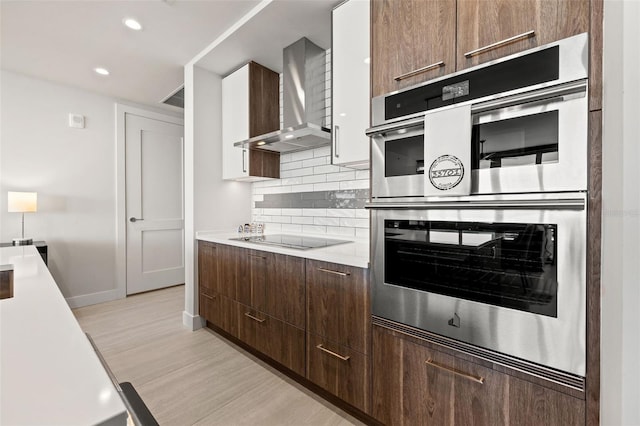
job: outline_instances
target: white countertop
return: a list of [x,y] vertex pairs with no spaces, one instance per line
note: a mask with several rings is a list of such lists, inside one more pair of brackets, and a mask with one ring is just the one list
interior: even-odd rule
[[351,239],[339,236],[311,234],[303,234],[309,236],[316,237],[345,240],[350,242],[327,247],[302,250],[296,249],[264,244],[259,244],[237,240],[230,240],[241,236],[237,232],[215,231],[201,231],[196,233],[196,239],[200,240],[258,250],[322,261],[363,268],[369,268],[369,241],[360,239]]
[[80,327],[48,270],[34,246],[0,247],[0,265],[14,264],[14,298],[0,300],[0,425],[126,425],[127,413],[125,406],[94,351],[86,336]]

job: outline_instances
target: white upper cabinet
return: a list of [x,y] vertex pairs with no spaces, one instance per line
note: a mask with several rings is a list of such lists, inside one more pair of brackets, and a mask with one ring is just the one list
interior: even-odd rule
[[369,138],[364,134],[370,123],[370,0],[350,0],[333,9],[332,15],[332,164],[356,168],[369,168]]
[[249,63],[242,67],[222,80],[222,140],[223,162],[222,167],[223,179],[236,179],[248,177],[249,165],[248,149],[234,147],[234,142],[249,139]]

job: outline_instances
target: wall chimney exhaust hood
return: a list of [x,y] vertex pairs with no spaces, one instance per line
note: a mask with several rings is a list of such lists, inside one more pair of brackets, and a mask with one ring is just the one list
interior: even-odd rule
[[302,38],[284,49],[283,54],[283,129],[234,143],[235,147],[252,148],[281,152],[292,152],[330,145],[331,141],[330,130],[323,126],[325,118],[325,51],[306,38]]

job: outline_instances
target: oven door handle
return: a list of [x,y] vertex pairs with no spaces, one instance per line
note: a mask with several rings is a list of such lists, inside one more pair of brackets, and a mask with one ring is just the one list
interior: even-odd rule
[[365,131],[366,136],[371,137],[376,135],[389,133],[404,129],[408,129],[416,127],[424,127],[424,114],[421,114],[420,116],[400,121],[382,125],[370,128]]
[[[471,106],[471,114],[477,114],[508,107],[542,101],[548,101],[561,98],[568,96],[582,97],[586,95],[588,80],[583,79],[558,85],[521,93],[510,95],[473,103]],[[372,127],[366,130],[365,134],[369,137],[395,132],[399,130],[423,127],[426,111],[424,111],[417,116],[394,122]],[[464,103],[456,104],[458,107]],[[432,112],[436,110],[429,110]]]
[[451,209],[461,210],[478,209],[534,209],[557,210],[584,210],[586,206],[585,198],[567,198],[565,199],[535,200],[484,200],[444,201],[417,203],[372,202],[364,205],[366,209],[398,210]]

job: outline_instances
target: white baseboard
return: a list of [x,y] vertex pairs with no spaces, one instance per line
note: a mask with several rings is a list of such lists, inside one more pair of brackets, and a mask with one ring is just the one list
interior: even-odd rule
[[91,305],[115,300],[124,298],[126,295],[122,295],[119,289],[112,290],[83,295],[71,297],[65,299],[71,309],[78,308]]
[[191,331],[195,331],[203,327],[203,318],[198,315],[193,315],[187,312],[188,311],[183,311],[183,325]]

